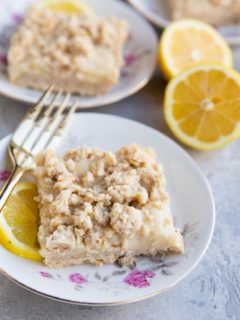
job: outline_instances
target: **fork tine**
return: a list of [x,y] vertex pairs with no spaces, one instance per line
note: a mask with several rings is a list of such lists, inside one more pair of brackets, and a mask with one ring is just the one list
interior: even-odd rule
[[35,106],[27,113],[26,117],[33,119],[36,119],[42,109],[43,105],[44,107],[44,102],[49,95],[50,95],[54,88],[53,84],[51,84],[45,91],[41,97],[40,97],[38,102],[37,102],[36,106]]
[[61,97],[62,93],[62,90],[59,90],[55,96],[53,98],[50,105],[49,106],[46,110],[45,109],[44,116],[45,116],[49,117],[54,109],[54,108],[56,105],[57,100]]
[[21,145],[33,127],[33,122],[38,116],[43,108],[45,99],[49,96],[53,89],[53,85],[51,85],[43,94],[40,98],[36,105],[30,110],[14,132],[12,139],[13,142],[18,145]]
[[77,102],[75,101],[71,107],[69,107],[63,119],[59,124],[52,136],[49,140],[47,144],[45,145],[45,149],[56,149],[60,142],[62,137],[63,132],[69,122],[70,119],[73,113],[75,113],[75,112],[77,108]]
[[39,138],[41,134],[47,126],[49,122],[50,116],[52,112],[56,106],[56,103],[59,98],[61,95],[61,91],[58,91],[60,92],[55,93],[50,104],[46,109],[42,116],[37,122],[33,123],[34,125],[30,133],[22,143],[22,147],[27,151],[30,152],[32,148],[36,142]]
[[32,150],[30,150],[33,155],[34,155],[44,149],[48,142],[50,138],[53,134],[58,126],[58,125],[62,118],[62,114],[64,111],[67,105],[67,103],[70,98],[70,94],[67,94],[64,99],[64,100],[60,106],[54,114],[50,117],[48,122],[38,139],[33,146]]
[[67,105],[68,100],[70,100],[71,95],[68,93],[65,97],[63,103],[62,101],[62,105],[57,109],[56,115],[53,116],[56,117],[60,115],[64,110]]

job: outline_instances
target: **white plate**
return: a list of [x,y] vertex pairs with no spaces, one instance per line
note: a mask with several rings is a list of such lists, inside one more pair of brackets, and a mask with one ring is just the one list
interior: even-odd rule
[[[105,105],[118,101],[140,90],[150,79],[155,68],[156,62],[157,38],[155,32],[149,23],[128,5],[119,1],[113,0],[88,0],[87,2],[99,16],[106,16],[113,15],[125,19],[129,25],[129,38],[125,46],[124,53],[125,66],[122,69],[121,76],[119,82],[110,92],[105,95],[97,97],[84,97],[76,96],[77,101],[79,108],[87,108]],[[19,1],[11,0],[1,0],[0,38],[0,93],[14,99],[30,103],[35,103],[41,94],[38,90],[25,89],[11,84],[8,80],[6,72],[6,55],[9,45],[9,39],[18,26],[27,7],[33,0],[23,0]]]
[[[206,251],[212,236],[215,220],[214,202],[211,190],[207,182],[197,166],[188,154],[174,142],[167,137],[157,131],[139,123],[119,117],[94,113],[81,113],[74,116],[62,144],[60,151],[62,152],[68,148],[86,144],[93,147],[97,146],[105,150],[116,150],[125,145],[135,142],[143,146],[151,146],[156,150],[158,159],[163,165],[167,181],[167,189],[170,195],[172,212],[175,219],[175,223],[183,232],[186,253],[182,255],[168,256],[159,256],[154,258],[144,257],[137,258],[136,269],[132,271],[126,267],[120,268],[114,265],[107,265],[100,267],[85,265],[74,266],[61,269],[50,269],[38,263],[18,257],[0,246],[0,270],[11,279],[24,287],[47,297],[71,303],[93,305],[104,305],[121,304],[143,299],[162,292],[172,287],[190,273],[200,260]],[[9,136],[0,141],[0,168],[4,168],[5,164],[4,160],[6,153]],[[145,279],[145,286],[141,286],[138,278]],[[8,174],[0,171],[0,177],[5,178]]]
[[[165,28],[171,21],[170,14],[167,5],[166,6],[167,0],[128,0],[129,3],[134,7],[143,15],[158,27]],[[222,26],[218,28],[219,31],[224,37],[230,45],[240,45],[240,24],[230,25]]]

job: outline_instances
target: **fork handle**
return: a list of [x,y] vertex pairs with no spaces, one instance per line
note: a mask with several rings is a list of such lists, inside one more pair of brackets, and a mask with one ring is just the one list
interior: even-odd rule
[[22,176],[24,172],[24,169],[18,166],[17,165],[14,169],[12,174],[4,186],[0,193],[0,213],[4,206],[14,187],[18,181],[19,181]]

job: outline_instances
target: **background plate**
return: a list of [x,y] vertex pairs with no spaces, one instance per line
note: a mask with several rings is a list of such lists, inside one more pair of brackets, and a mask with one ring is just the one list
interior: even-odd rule
[[[96,97],[85,97],[75,96],[79,108],[89,108],[112,103],[120,100],[136,92],[144,86],[150,79],[155,68],[156,62],[157,38],[155,32],[149,23],[128,5],[119,1],[113,0],[88,0],[87,2],[99,16],[106,16],[113,15],[125,19],[129,25],[129,37],[124,50],[124,55],[125,65],[122,69],[121,76],[119,82],[110,92],[105,95]],[[0,38],[0,93],[14,99],[23,101],[29,103],[35,103],[41,94],[38,90],[26,89],[14,85],[9,82],[7,76],[7,61],[6,54],[8,50],[10,37],[16,30],[26,10],[26,7],[34,0],[23,0],[19,1],[11,0],[1,0]]]
[[[165,28],[170,22],[170,15],[166,3],[168,2],[165,0],[128,0],[128,2],[140,12],[148,19],[158,27]],[[240,45],[240,24],[222,26],[217,29],[222,34],[229,44],[234,45]]]

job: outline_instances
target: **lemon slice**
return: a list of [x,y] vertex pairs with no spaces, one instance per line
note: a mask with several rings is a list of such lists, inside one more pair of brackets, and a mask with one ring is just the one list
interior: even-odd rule
[[0,243],[10,251],[20,256],[30,259],[40,261],[41,257],[39,253],[39,249],[37,240],[38,224],[38,211],[37,204],[34,199],[37,194],[36,186],[31,183],[18,183],[15,187],[12,193],[8,199],[0,215]]
[[164,101],[164,111],[166,122],[174,134],[178,137],[180,141],[194,148],[202,150],[211,150],[219,148],[232,141],[240,136],[240,75],[235,71],[230,68],[223,66],[211,64],[197,66],[190,68],[172,80],[171,80],[166,89]]
[[93,14],[92,9],[82,1],[80,0],[43,0],[41,3],[41,5],[43,5],[49,9],[53,11],[63,12],[68,14],[85,13],[89,14]]
[[162,71],[167,78],[174,77],[188,67],[201,63],[219,63],[228,66],[232,66],[233,62],[232,51],[222,36],[211,26],[201,21],[189,19],[185,20],[182,20],[171,23],[164,31],[159,46],[159,61]]

